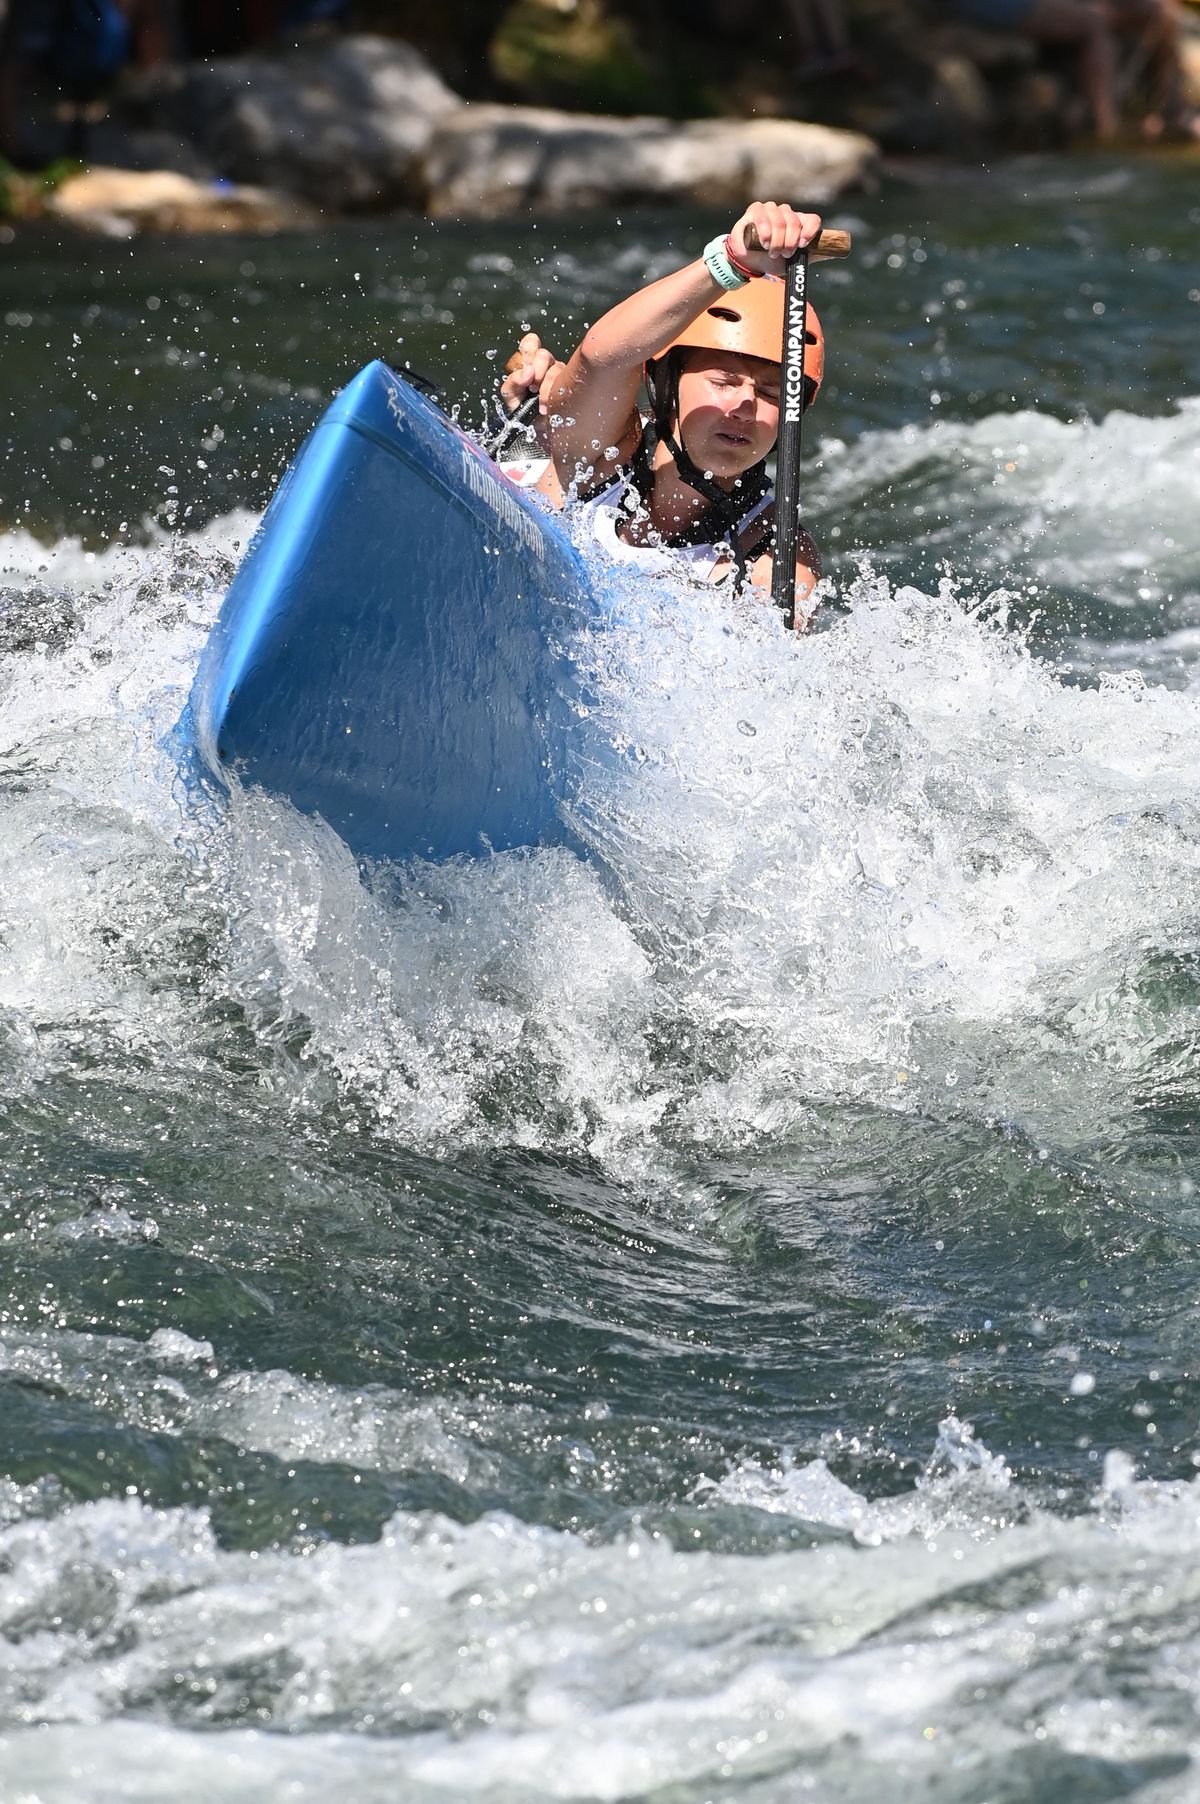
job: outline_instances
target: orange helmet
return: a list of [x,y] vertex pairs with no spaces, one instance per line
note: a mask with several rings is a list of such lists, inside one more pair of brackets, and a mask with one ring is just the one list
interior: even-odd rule
[[[767,276],[748,281],[743,287],[723,293],[685,327],[660,355],[677,348],[711,349],[759,358],[779,364],[781,360],[784,326],[786,284],[780,279]],[[824,334],[814,306],[807,307],[804,376],[812,385],[809,404],[821,387],[824,371]]]

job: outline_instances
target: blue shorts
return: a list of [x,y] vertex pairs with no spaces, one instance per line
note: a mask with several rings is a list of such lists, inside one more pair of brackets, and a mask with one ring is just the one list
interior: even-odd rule
[[1002,30],[1019,31],[1023,29],[1035,6],[1035,0],[953,0],[952,10],[965,21]]

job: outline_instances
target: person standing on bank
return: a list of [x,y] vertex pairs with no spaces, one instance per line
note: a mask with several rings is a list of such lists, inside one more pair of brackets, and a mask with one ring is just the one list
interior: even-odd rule
[[[584,537],[612,558],[654,575],[685,569],[696,579],[771,590],[773,505],[764,463],[775,444],[779,422],[785,260],[820,234],[821,217],[768,201],[751,203],[727,235],[719,235],[695,261],[627,297],[592,326],[564,365],[529,333],[500,391],[510,408],[539,391],[542,440],[552,459],[552,479],[538,484],[555,499],[570,498]],[[797,627],[806,626],[815,610],[804,608],[821,575],[815,544],[801,533],[796,568]],[[804,361],[805,406],[812,404],[823,377],[824,342],[819,321],[810,303]],[[637,405],[643,379],[651,408],[647,419]]]
[[1141,122],[1142,136],[1149,140],[1166,138],[1193,144],[1200,138],[1200,116],[1186,98],[1182,57],[1183,15],[1179,0],[940,0],[944,9],[959,22],[1020,34],[1039,42],[1076,49],[1082,89],[1096,137],[1102,144],[1114,141],[1121,128],[1121,110],[1118,94],[1118,51],[1123,43],[1144,63],[1153,108]]

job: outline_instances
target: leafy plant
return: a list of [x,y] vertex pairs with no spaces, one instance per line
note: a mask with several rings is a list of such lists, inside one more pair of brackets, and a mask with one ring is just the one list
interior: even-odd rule
[[67,180],[81,172],[83,166],[72,158],[59,158],[37,171],[21,171],[0,157],[0,216],[25,219],[38,217],[43,213],[47,197]]

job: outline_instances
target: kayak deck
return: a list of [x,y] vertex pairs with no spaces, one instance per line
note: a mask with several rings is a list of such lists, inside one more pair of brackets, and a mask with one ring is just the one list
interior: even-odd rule
[[562,839],[561,805],[570,783],[569,733],[575,679],[562,648],[573,627],[599,614],[585,569],[555,517],[509,482],[466,434],[384,363],[374,361],[355,378],[327,410],[290,466],[234,579],[202,657],[188,708],[193,743],[214,775],[258,785],[325,819],[360,856],[437,858]]

